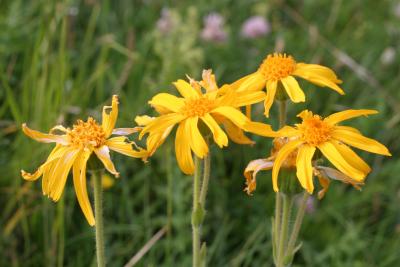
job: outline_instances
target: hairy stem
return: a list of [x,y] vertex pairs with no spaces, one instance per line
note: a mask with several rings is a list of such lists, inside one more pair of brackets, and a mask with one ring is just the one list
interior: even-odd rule
[[96,243],[97,267],[105,267],[104,244],[104,234],[103,217],[102,186],[102,171],[93,171],[94,185],[94,193],[95,215],[95,229]]

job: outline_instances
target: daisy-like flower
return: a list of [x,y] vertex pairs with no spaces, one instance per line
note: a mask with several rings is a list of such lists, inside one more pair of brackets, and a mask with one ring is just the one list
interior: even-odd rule
[[[146,116],[138,116],[135,121],[144,127],[140,134],[139,139],[147,134],[147,149],[150,156],[161,145],[170,133],[176,124],[179,124],[176,132],[175,149],[177,161],[182,171],[186,174],[194,174],[194,164],[192,156],[192,150],[197,157],[202,158],[208,154],[209,148],[203,136],[204,134],[203,130],[208,131],[212,134],[214,142],[221,148],[228,145],[228,136],[235,142],[246,144],[250,144],[253,142],[243,134],[244,126],[250,121],[238,108],[242,106],[249,105],[258,102],[266,96],[262,91],[255,92],[247,91],[241,92],[237,92],[231,89],[229,85],[225,85],[220,88],[216,85],[215,77],[209,69],[203,72],[203,80],[199,82],[189,79],[190,83],[183,80],[179,80],[173,84],[183,97],[177,97],[173,95],[165,93],[160,93],[153,97],[149,103],[160,113],[159,117],[154,118]],[[272,128],[266,125],[265,132],[266,135],[273,134]],[[220,127],[221,123],[225,127],[226,133]]]
[[[273,146],[270,157],[263,159],[258,159],[250,161],[245,170],[244,175],[246,179],[246,188],[243,190],[250,196],[256,189],[256,177],[259,172],[265,170],[272,170],[273,168],[276,157],[281,149],[290,141],[289,138],[283,137],[274,138],[273,142]],[[364,182],[355,180],[341,172],[332,168],[318,165],[316,160],[312,160],[313,172],[313,176],[317,177],[322,188],[318,193],[318,197],[319,199],[323,198],[329,187],[331,180],[337,180],[351,185],[359,191],[364,184]],[[291,171],[295,171],[298,153],[298,149],[295,149],[289,153],[283,161],[281,168]]]
[[[112,99],[112,106],[107,106],[103,107],[102,122],[100,126],[93,118],[89,117],[87,121],[78,120],[71,129],[58,125],[51,129],[49,133],[42,133],[28,128],[25,123],[22,126],[23,132],[28,136],[37,141],[45,143],[56,143],[56,147],[52,150],[45,163],[40,166],[34,173],[28,173],[21,169],[22,178],[29,181],[34,181],[42,176],[42,190],[44,195],[46,195],[54,201],[58,201],[62,194],[69,173],[72,167],[74,185],[77,198],[80,206],[88,222],[91,226],[95,226],[95,220],[88,196],[86,185],[86,168],[87,162],[93,152],[104,165],[106,169],[116,177],[120,176],[110,158],[110,150],[112,150],[131,157],[139,158],[143,158],[147,156],[147,152],[137,146],[125,136],[137,132],[139,128],[114,128],[118,114],[118,98],[115,94]],[[109,137],[112,135],[119,135],[115,137]],[[63,134],[56,134],[57,131]]]
[[297,63],[293,57],[289,55],[276,53],[267,56],[259,67],[257,71],[242,78],[232,84],[233,88],[238,91],[251,90],[257,91],[266,88],[267,94],[264,100],[265,114],[268,118],[269,114],[269,111],[274,101],[278,86],[282,86],[291,100],[296,103],[305,101],[305,96],[303,91],[294,77],[299,77],[307,80],[319,86],[328,87],[343,95],[344,93],[342,89],[338,86],[342,81],[338,79],[334,72],[330,68],[315,64]]
[[[296,152],[296,174],[302,187],[311,194],[314,190],[313,179],[313,170],[312,159],[317,148],[321,151],[323,156],[335,166],[338,170],[350,179],[343,178],[344,182],[355,184],[363,182],[366,176],[371,170],[367,163],[358,156],[348,145],[373,153],[389,156],[391,155],[387,148],[379,142],[364,136],[356,129],[351,127],[338,125],[338,123],[352,118],[364,115],[376,114],[378,111],[370,110],[348,110],[332,114],[324,119],[318,115],[314,115],[311,111],[306,110],[297,115],[302,119],[302,124],[296,124],[295,127],[286,126],[277,132],[277,136],[287,138],[287,143],[281,147],[275,157],[272,166],[272,178],[274,191],[279,192],[278,181],[278,174],[280,169],[285,163],[292,153]],[[260,135],[269,136],[268,133],[264,135],[261,125],[258,129],[252,128],[253,132]],[[317,172],[330,176],[329,170],[316,167]]]

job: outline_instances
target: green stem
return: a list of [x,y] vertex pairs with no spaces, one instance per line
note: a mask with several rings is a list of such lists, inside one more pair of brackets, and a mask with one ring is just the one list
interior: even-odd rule
[[102,171],[93,171],[94,185],[94,192],[95,214],[95,224],[96,222],[95,229],[96,243],[97,265],[99,267],[105,267],[104,244],[104,234],[103,217],[102,194]]
[[287,104],[287,101],[285,100],[280,100],[282,101],[278,101],[279,105],[279,128],[283,128],[281,127],[285,126],[286,122]]
[[273,242],[275,243],[274,248],[275,249],[274,254],[274,258],[275,264],[278,262],[276,256],[277,258],[277,251],[279,251],[279,247],[280,227],[280,221],[282,214],[282,208],[281,193],[277,192],[276,193],[275,212],[275,219],[273,232],[274,234],[274,238]]
[[206,196],[208,191],[208,187],[210,176],[210,165],[211,153],[209,152],[207,156],[206,155],[204,159],[203,176],[202,185],[200,193],[200,201],[199,201],[203,208],[205,208],[205,204]]
[[289,253],[293,254],[293,250],[296,244],[297,239],[303,220],[307,203],[307,201],[310,195],[306,192],[304,192],[303,195],[301,203],[298,210],[291,235],[289,240],[288,247],[288,253]]
[[200,224],[199,213],[201,213],[200,206],[199,198],[200,182],[200,167],[201,163],[199,158],[195,155],[195,170],[193,184],[193,204],[192,221],[192,225],[193,259],[193,267],[200,267]]
[[281,231],[279,239],[279,245],[278,254],[277,267],[284,267],[284,260],[287,249],[287,241],[289,229],[289,225],[291,212],[292,202],[293,197],[289,195],[283,194],[282,193],[283,203],[282,222],[281,227]]

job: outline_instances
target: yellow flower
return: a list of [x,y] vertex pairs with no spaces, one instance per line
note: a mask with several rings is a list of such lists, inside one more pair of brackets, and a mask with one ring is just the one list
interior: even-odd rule
[[232,84],[232,87],[236,90],[240,91],[247,90],[255,91],[264,89],[265,87],[267,92],[266,97],[264,100],[265,114],[268,118],[269,114],[269,111],[273,103],[277,91],[278,85],[282,85],[290,99],[296,103],[305,101],[305,96],[294,76],[305,79],[319,86],[328,87],[343,95],[344,93],[342,89],[338,86],[341,82],[332,70],[323,66],[315,64],[297,63],[293,57],[285,54],[275,53],[267,56],[259,67],[257,71],[240,79]]
[[[138,128],[114,128],[118,114],[118,97],[114,95],[112,101],[112,106],[107,106],[103,107],[102,122],[101,126],[90,116],[86,122],[78,120],[71,130],[60,125],[53,127],[48,134],[39,132],[28,128],[25,123],[22,126],[23,132],[28,136],[37,141],[45,143],[56,143],[56,145],[48,157],[45,163],[40,166],[33,174],[21,170],[22,177],[27,180],[32,181],[36,180],[42,175],[42,186],[43,194],[46,195],[54,201],[58,201],[64,189],[68,174],[72,167],[74,185],[78,201],[83,212],[88,222],[91,226],[95,225],[95,221],[87,192],[86,183],[86,168],[87,162],[93,152],[104,165],[107,170],[117,177],[119,176],[110,157],[109,151],[112,150],[131,157],[140,158],[146,157],[147,153],[145,150],[136,147],[135,143],[128,140],[125,136],[138,131]],[[56,131],[62,132],[64,134],[55,134]],[[109,137],[112,135],[119,135],[116,137]]]
[[[281,167],[289,155],[293,152],[297,150],[296,165],[296,174],[302,187],[310,193],[314,190],[313,179],[312,181],[313,172],[312,159],[317,148],[321,151],[323,156],[329,160],[338,170],[356,182],[363,182],[365,177],[371,170],[370,168],[348,145],[370,152],[389,156],[391,155],[387,148],[380,143],[372,139],[365,137],[356,129],[351,127],[338,125],[339,122],[363,115],[377,114],[377,111],[371,110],[348,110],[332,114],[324,119],[306,110],[297,115],[302,119],[302,124],[296,124],[295,127],[285,126],[277,132],[278,136],[287,138],[288,142],[279,151],[274,159],[272,175],[273,185],[274,191],[279,191],[278,182],[278,174]],[[252,131],[260,135],[269,136],[269,134],[263,134],[263,130],[261,126],[259,129],[253,128]]]
[[[190,83],[183,80],[179,80],[173,84],[183,97],[177,97],[173,95],[165,93],[160,93],[153,97],[149,103],[160,113],[159,117],[154,118],[146,116],[138,116],[135,121],[144,127],[140,134],[139,139],[148,133],[147,142],[147,149],[150,156],[163,143],[172,130],[175,125],[179,124],[176,133],[175,149],[177,161],[182,171],[186,174],[193,174],[194,170],[194,165],[191,151],[201,159],[208,154],[209,149],[201,131],[198,129],[208,129],[212,134],[214,142],[221,148],[228,145],[228,136],[236,142],[248,144],[253,142],[243,134],[244,127],[249,121],[247,117],[240,112],[239,107],[257,102],[265,97],[264,92],[236,92],[227,85],[218,88],[211,70],[205,70],[203,73],[203,79],[200,83],[190,79]],[[224,125],[227,134],[221,129],[220,124]],[[272,129],[268,126],[270,132],[272,135]],[[269,130],[265,130],[266,135]]]
[[[249,196],[256,190],[256,177],[259,171],[266,170],[272,170],[274,165],[275,159],[280,150],[290,141],[289,138],[283,137],[273,139],[273,148],[271,152],[271,156],[265,159],[258,159],[250,161],[245,170],[244,175],[246,179],[246,187],[244,190]],[[331,180],[337,180],[347,184],[351,184],[356,190],[361,190],[361,186],[365,184],[361,181],[357,181],[335,169],[328,167],[317,165],[317,161],[313,160],[312,162],[313,170],[313,175],[317,177],[322,188],[318,193],[318,197],[319,199],[323,198],[329,187]],[[296,164],[298,152],[298,149],[294,149],[283,161],[281,168],[294,171],[296,168]]]

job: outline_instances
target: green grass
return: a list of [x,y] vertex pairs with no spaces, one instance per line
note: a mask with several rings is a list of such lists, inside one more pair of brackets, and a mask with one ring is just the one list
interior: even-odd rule
[[[0,266],[93,266],[95,262],[94,234],[82,215],[69,178],[62,200],[55,204],[41,194],[41,184],[25,182],[20,176],[20,169],[31,171],[44,161],[52,146],[40,144],[23,135],[19,127],[24,121],[33,128],[45,131],[57,124],[70,125],[77,119],[91,115],[100,119],[101,106],[110,102],[112,94],[119,93],[121,105],[118,127],[133,125],[134,116],[152,112],[147,102],[155,93],[162,91],[174,92],[170,83],[186,74],[199,79],[202,68],[213,68],[220,84],[232,81],[256,69],[261,60],[279,44],[284,44],[284,50],[302,61],[319,63],[333,68],[344,82],[345,96],[341,97],[331,91],[301,82],[309,101],[289,108],[289,122],[294,124],[297,111],[307,108],[325,115],[344,108],[364,108],[380,110],[379,115],[353,120],[351,125],[361,129],[365,135],[378,139],[389,147],[394,157],[389,158],[361,153],[374,169],[361,193],[341,183],[333,183],[325,198],[317,202],[316,213],[307,215],[300,236],[304,246],[295,258],[295,266],[396,266],[400,260],[400,178],[399,144],[400,80],[400,20],[392,12],[396,2],[367,0],[345,1],[269,1],[265,3],[254,1],[203,0],[166,5],[163,1],[42,1],[4,1],[0,2],[0,161],[2,171],[0,181]],[[176,166],[172,138],[162,146],[148,163],[114,154],[114,159],[122,177],[104,195],[107,254],[109,266],[123,266],[162,226],[171,225],[171,231],[156,243],[137,266],[191,266],[191,178],[183,175]],[[204,238],[208,245],[209,266],[272,266],[270,226],[274,197],[269,172],[259,175],[257,192],[250,198],[243,192],[244,182],[242,172],[249,160],[263,157],[269,152],[270,140],[254,136],[257,146],[247,147],[232,144],[222,151],[213,146],[212,171],[204,231]],[[199,38],[203,16],[216,10],[226,18],[227,42],[220,44],[206,43]],[[251,41],[240,38],[240,25],[248,17],[257,14],[265,16],[272,22],[272,33],[266,37]],[[170,7],[176,26],[168,36],[156,32],[156,22],[163,7]],[[381,54],[389,46],[397,51],[394,63],[387,65],[380,63]],[[255,119],[262,120],[262,106],[257,106]],[[276,118],[278,108],[274,106],[270,117]],[[276,128],[278,122],[273,118],[271,122]]]

